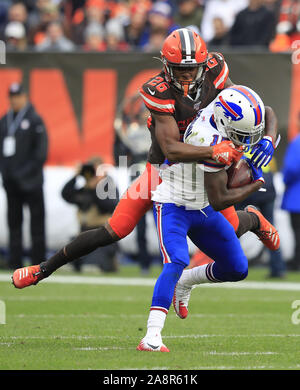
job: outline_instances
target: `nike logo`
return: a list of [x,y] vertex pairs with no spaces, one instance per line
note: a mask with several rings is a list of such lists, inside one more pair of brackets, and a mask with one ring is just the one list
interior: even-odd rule
[[153,91],[148,88],[148,90],[152,96],[153,95],[155,94],[155,91]]
[[153,349],[158,349],[159,347],[159,345],[157,346],[152,345],[148,343],[147,343],[149,347],[151,347]]

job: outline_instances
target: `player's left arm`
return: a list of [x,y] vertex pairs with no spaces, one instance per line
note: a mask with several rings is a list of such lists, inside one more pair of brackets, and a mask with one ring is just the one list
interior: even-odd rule
[[222,169],[216,172],[204,172],[204,182],[210,205],[217,211],[219,211],[231,206],[244,200],[251,194],[256,191],[260,189],[264,182],[261,171],[257,172],[256,173],[255,181],[242,187],[229,189],[227,187],[228,176],[225,169]]

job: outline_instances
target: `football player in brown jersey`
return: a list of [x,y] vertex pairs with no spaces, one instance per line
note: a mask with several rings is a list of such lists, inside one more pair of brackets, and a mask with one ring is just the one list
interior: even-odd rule
[[[65,264],[91,252],[97,248],[108,245],[125,237],[133,230],[142,216],[152,207],[151,190],[155,189],[159,181],[158,167],[164,160],[185,162],[211,159],[212,163],[221,163],[228,166],[242,156],[242,150],[229,141],[207,147],[200,147],[183,143],[182,138],[185,130],[196,114],[198,110],[208,105],[218,94],[221,90],[233,84],[228,77],[229,73],[228,67],[222,55],[218,53],[208,53],[205,43],[199,35],[185,27],[174,31],[166,39],[161,50],[161,59],[163,63],[163,71],[144,84],[140,90],[145,104],[151,113],[148,124],[152,139],[145,171],[138,179],[134,181],[122,197],[113,214],[104,227],[84,232],[80,234],[72,241],[50,258],[40,264],[22,268],[15,271],[12,277],[13,284],[18,288],[23,288],[37,283]],[[271,156],[274,150],[274,144],[277,134],[277,122],[275,114],[270,107],[266,107],[266,125],[265,132],[268,137],[258,148],[255,155],[256,163],[260,163]],[[260,217],[253,213],[242,211],[238,215],[233,207],[225,210],[224,215],[234,227],[238,237],[248,230],[259,232],[260,226]]]

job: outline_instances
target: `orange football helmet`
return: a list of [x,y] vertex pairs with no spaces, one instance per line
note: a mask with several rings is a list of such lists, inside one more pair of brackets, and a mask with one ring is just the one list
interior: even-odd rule
[[[206,45],[202,38],[197,34],[187,28],[183,28],[173,31],[165,40],[161,52],[161,59],[164,65],[164,69],[168,82],[173,83],[173,85],[183,92],[185,96],[190,92],[201,86],[204,80],[208,57],[208,53]],[[174,76],[174,68],[190,68],[193,67],[197,67],[198,71],[194,79],[188,80],[181,79]]]

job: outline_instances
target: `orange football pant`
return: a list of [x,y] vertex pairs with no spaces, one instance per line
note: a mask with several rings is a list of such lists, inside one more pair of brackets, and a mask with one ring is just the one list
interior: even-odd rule
[[[148,162],[146,165],[145,171],[134,181],[123,195],[115,209],[113,215],[108,221],[112,229],[118,236],[121,239],[130,234],[143,216],[152,208],[153,203],[151,199],[151,191],[155,190],[157,186],[161,181],[158,170],[157,168]],[[234,207],[232,206],[221,211],[224,216],[232,225],[236,231],[239,224],[239,219]]]
[[236,233],[239,225],[239,220],[238,215],[236,211],[234,206],[231,206],[227,208],[221,211],[220,211],[223,215],[233,227]]
[[130,234],[139,221],[145,214],[148,211],[152,208],[153,203],[151,199],[151,191],[156,189],[161,180],[159,176],[159,172],[157,168],[148,162],[144,171],[130,186],[121,198],[113,213],[112,217],[108,221],[112,229],[121,239]]

